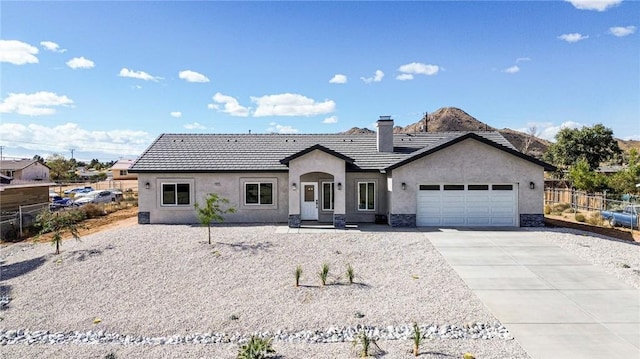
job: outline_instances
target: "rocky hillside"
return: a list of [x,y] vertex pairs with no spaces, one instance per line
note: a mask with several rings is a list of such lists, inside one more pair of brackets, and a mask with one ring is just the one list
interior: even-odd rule
[[[495,131],[496,129],[476,119],[462,110],[454,107],[445,107],[428,114],[426,123],[424,117],[417,122],[404,127],[398,126],[394,127],[394,133],[444,132],[461,131]],[[532,138],[527,134],[509,129],[497,130],[520,151],[525,151],[531,155],[538,157],[543,154],[550,142],[536,138]],[[355,127],[343,133],[345,134],[370,134],[376,132],[366,128],[363,129]]]
[[[454,107],[443,107],[432,113],[428,114],[426,123],[424,117],[418,121],[405,127],[398,126],[394,127],[394,133],[444,132],[453,131],[498,131],[517,149],[535,157],[540,158],[547,149],[551,142],[540,138],[530,136],[529,134],[506,128],[502,129],[497,129],[476,119],[464,111]],[[640,149],[640,141],[626,140],[628,141],[618,139],[619,146],[625,152],[632,148]],[[365,128],[355,127],[342,133],[346,134],[372,134],[376,131]]]

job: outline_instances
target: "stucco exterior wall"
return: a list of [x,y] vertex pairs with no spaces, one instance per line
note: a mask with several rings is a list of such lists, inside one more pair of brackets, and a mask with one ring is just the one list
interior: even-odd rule
[[[225,223],[272,223],[287,222],[288,212],[288,175],[284,172],[276,172],[272,173],[184,173],[158,174],[140,173],[138,182],[139,186],[139,212],[149,212],[149,223],[164,224],[199,223],[193,205],[196,201],[203,204],[208,193],[215,193],[228,199],[237,212],[225,215]],[[163,182],[172,182],[189,183],[191,187],[190,206],[161,206],[161,186]],[[274,182],[274,204],[257,206],[244,204],[244,182]],[[144,188],[148,181],[150,189]]]
[[[378,172],[347,172],[346,181],[346,216],[347,222],[364,223],[371,223],[375,222],[375,215],[388,215],[387,186],[387,182],[386,175]],[[364,211],[358,210],[358,182],[374,182],[376,191],[375,206],[375,210],[371,211]]]
[[34,163],[22,169],[15,172],[14,177],[16,179],[34,181],[32,180],[45,181],[49,181],[49,168],[42,164],[38,162],[34,162]]
[[[345,161],[323,151],[316,150],[294,159],[289,164],[289,169],[288,188],[292,188],[293,182],[299,187],[302,180],[309,180],[312,178],[306,177],[302,177],[306,174],[317,172],[332,175],[334,183],[345,183]],[[345,192],[336,188],[334,198],[334,214],[345,214]],[[289,214],[300,215],[300,196],[298,188],[295,195],[290,195],[288,199],[289,210]],[[317,175],[318,179],[323,176]],[[322,178],[328,178],[326,175]]]
[[[513,183],[518,183],[518,214],[542,214],[544,198],[543,188],[544,180],[544,172],[542,167],[472,139],[468,139],[393,170],[392,175],[392,187],[393,197],[391,201],[391,213],[400,214],[415,214],[417,206],[417,193],[419,184],[434,183],[462,184]],[[530,181],[535,184],[535,189],[531,190],[529,186]],[[406,183],[406,189],[402,191],[401,186],[402,182]]]

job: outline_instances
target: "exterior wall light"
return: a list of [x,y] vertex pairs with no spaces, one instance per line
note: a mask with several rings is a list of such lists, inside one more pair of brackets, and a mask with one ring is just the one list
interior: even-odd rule
[[297,186],[296,183],[292,183],[292,190],[295,191],[297,190]]
[[529,184],[529,188],[532,190],[535,189],[535,184],[534,182],[530,182]]
[[402,190],[406,190],[406,183],[404,182],[402,182],[401,186]]
[[339,182],[337,184],[337,189],[340,190],[342,189],[342,184],[343,183]]
[[145,184],[145,189],[148,189],[146,190],[150,189],[150,184],[151,183],[147,182]]

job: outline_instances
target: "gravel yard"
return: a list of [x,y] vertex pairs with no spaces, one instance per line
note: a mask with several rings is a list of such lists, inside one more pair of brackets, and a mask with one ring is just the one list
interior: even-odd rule
[[[480,358],[528,358],[519,344],[497,329],[496,319],[447,264],[427,239],[428,232],[355,232],[296,234],[279,234],[274,226],[224,226],[213,229],[215,243],[211,246],[206,243],[206,229],[201,227],[150,225],[114,229],[83,237],[81,242],[64,240],[61,256],[54,256],[51,245],[26,243],[3,246],[0,250],[2,268],[0,285],[3,293],[9,293],[10,302],[0,313],[0,336],[10,330],[46,331],[79,338],[89,331],[88,342],[93,338],[102,344],[83,344],[81,340],[55,344],[13,344],[0,346],[2,358],[37,357],[57,358],[80,357],[103,357],[111,351],[121,357],[235,357],[238,345],[232,341],[256,333],[280,333],[273,345],[285,358],[308,357],[320,358],[355,357],[351,343],[339,341],[352,339],[346,332],[363,327],[380,330],[382,337],[399,339],[378,341],[388,358],[408,358],[412,343],[405,336],[388,333],[417,322],[435,338],[424,343],[424,358],[452,358],[468,351]],[[544,229],[541,234],[558,245],[573,251],[638,287],[640,246]],[[201,332],[221,336],[232,343],[204,344],[192,338]],[[321,287],[317,273],[324,262],[330,265],[329,284]],[[484,333],[491,339],[470,339],[476,324],[488,326]],[[348,286],[345,274],[347,263],[355,269],[356,283]],[[298,264],[303,268],[301,287],[294,287],[294,270]],[[122,345],[125,336],[140,339],[144,344]],[[104,340],[104,333],[118,336],[113,341]],[[331,337],[340,339],[334,343],[309,343],[316,341],[332,341]],[[172,338],[179,344],[158,344]],[[622,260],[629,268],[618,265]],[[449,339],[458,335],[465,339]]]

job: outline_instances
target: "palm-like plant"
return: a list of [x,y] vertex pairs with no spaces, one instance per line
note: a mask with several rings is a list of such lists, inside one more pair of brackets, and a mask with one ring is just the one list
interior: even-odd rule
[[355,276],[355,272],[353,268],[350,264],[347,264],[346,274],[349,284],[353,284]]
[[79,229],[83,227],[78,224],[81,219],[78,214],[73,211],[57,212],[52,212],[48,210],[43,210],[36,218],[36,225],[41,228],[39,234],[53,232],[52,245],[56,246],[55,255],[60,254],[60,249],[63,232],[69,232],[76,240],[80,240]]

